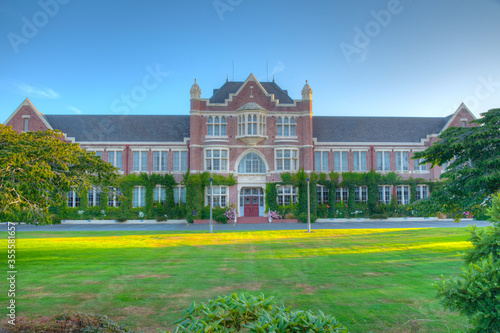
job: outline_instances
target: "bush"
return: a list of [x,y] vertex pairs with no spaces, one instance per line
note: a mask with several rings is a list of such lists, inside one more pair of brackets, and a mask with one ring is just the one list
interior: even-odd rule
[[[297,219],[299,220],[297,221],[304,223],[308,223],[308,216],[307,212],[304,212],[299,215]],[[317,217],[315,214],[310,214],[310,219],[311,223],[314,223],[316,221]]]
[[122,217],[119,217],[115,220],[118,222],[125,222],[129,219],[126,217],[120,216]]
[[96,333],[100,332],[113,333],[133,333],[133,331],[122,325],[119,325],[108,319],[107,316],[101,315],[87,314],[68,312],[62,313],[64,314],[35,318],[31,318],[23,316],[18,316],[16,319],[16,325],[9,325],[8,330],[14,333],[58,333],[63,332],[84,333]]
[[388,215],[386,214],[372,214],[370,217],[370,219],[387,219],[388,217]]
[[156,221],[159,222],[163,222],[168,220],[168,217],[166,216],[160,216],[156,218]]
[[294,214],[292,213],[287,213],[284,217],[284,219],[294,219],[296,218]]
[[321,312],[317,315],[311,311],[293,310],[289,307],[285,307],[283,303],[279,304],[272,302],[273,297],[267,298],[263,295],[255,296],[245,293],[235,294],[228,296],[223,296],[213,300],[209,300],[208,304],[201,303],[197,305],[193,302],[189,308],[183,311],[184,317],[175,322],[177,326],[173,333],[182,332],[247,332],[251,333],[272,332],[280,333],[285,332],[329,332],[333,333],[348,332],[346,328],[331,315],[326,315]]

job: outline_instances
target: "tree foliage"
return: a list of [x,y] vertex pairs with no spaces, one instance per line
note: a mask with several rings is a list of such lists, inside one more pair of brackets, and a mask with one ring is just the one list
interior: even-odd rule
[[76,144],[64,142],[63,135],[60,131],[28,132],[17,134],[12,128],[0,124],[0,221],[17,221],[43,223],[50,223],[49,207],[56,205],[65,199],[67,191],[71,188],[80,189],[104,183],[110,183],[114,181],[116,176],[114,167],[103,161],[93,153],[87,152],[82,149]]
[[443,186],[436,190],[428,201],[437,209],[456,216],[465,210],[473,210],[490,198],[492,194],[500,190],[500,109],[492,109],[482,115],[483,117],[473,122],[479,126],[466,128],[456,127],[449,128],[439,135],[440,140],[424,151],[415,153],[413,158],[417,159],[424,158],[426,163],[441,166],[446,163],[451,163],[441,177],[444,181]]

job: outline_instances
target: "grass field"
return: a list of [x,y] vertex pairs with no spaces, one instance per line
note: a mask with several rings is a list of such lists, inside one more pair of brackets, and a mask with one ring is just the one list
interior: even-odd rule
[[[130,232],[23,232],[17,234],[17,314],[42,315],[59,313],[66,309],[105,314],[115,321],[145,332],[156,332],[157,328],[172,328],[171,324],[192,301],[200,302],[220,295],[243,291],[271,296],[295,308],[319,310],[332,314],[353,332],[410,332],[411,327],[420,326],[419,332],[456,332],[464,330],[465,320],[454,313],[445,312],[435,297],[434,284],[442,274],[446,276],[458,273],[462,263],[458,253],[468,247],[467,234],[463,228],[431,229],[318,230],[310,234],[300,231],[232,232],[210,234],[204,233]],[[1,304],[7,304],[6,291],[0,293]],[[1,290],[8,290],[5,278],[0,283]],[[7,248],[5,240],[1,240],[3,249]]]

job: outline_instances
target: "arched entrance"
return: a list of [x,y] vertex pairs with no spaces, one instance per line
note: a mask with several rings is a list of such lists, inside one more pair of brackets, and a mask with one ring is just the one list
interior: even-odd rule
[[264,212],[265,207],[264,202],[264,192],[262,188],[258,187],[246,187],[241,189],[240,194],[240,214],[247,217],[250,216],[262,216]]

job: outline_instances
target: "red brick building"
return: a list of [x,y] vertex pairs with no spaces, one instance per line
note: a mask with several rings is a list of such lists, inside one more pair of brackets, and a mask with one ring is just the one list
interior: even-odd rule
[[[439,133],[451,126],[467,126],[476,117],[462,104],[454,114],[441,118],[405,117],[359,117],[331,116],[313,117],[311,87],[306,83],[301,92],[301,99],[295,100],[274,82],[259,82],[252,73],[244,82],[227,81],[208,98],[201,98],[201,90],[196,81],[190,89],[191,105],[190,115],[42,115],[27,98],[4,123],[18,132],[57,129],[64,133],[68,141],[79,143],[82,148],[92,151],[120,169],[120,173],[170,173],[180,185],[173,191],[176,203],[185,200],[185,189],[181,184],[184,174],[188,169],[193,173],[206,171],[224,175],[233,174],[238,184],[230,187],[214,186],[214,203],[221,206],[232,204],[238,207],[239,215],[251,216],[264,214],[265,187],[267,183],[281,181],[280,174],[304,169],[306,173],[317,172],[364,172],[372,170],[382,173],[395,172],[403,178],[421,178],[431,181],[439,178],[443,168],[419,164],[411,158],[415,152],[424,150],[436,141]],[[401,204],[408,203],[409,190],[379,186],[380,201],[385,202],[396,193]],[[290,186],[278,187],[278,202],[283,205],[296,201],[297,189]],[[134,189],[134,205],[141,205],[141,189]],[[339,188],[336,194],[338,200],[345,200],[347,189]],[[423,184],[416,194],[422,198],[428,195],[428,189]],[[319,201],[329,195],[318,185]],[[367,197],[360,187],[359,197]]]

